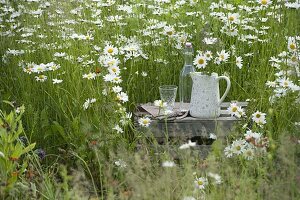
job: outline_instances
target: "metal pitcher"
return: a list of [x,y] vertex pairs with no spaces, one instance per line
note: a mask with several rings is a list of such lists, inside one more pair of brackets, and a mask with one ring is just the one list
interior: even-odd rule
[[[216,73],[212,73],[211,75],[205,75],[200,72],[192,72],[191,77],[193,82],[191,98],[190,109],[190,114],[192,117],[203,118],[214,118],[220,116],[220,105],[223,101],[228,93],[230,89],[231,83],[229,78],[225,76],[220,76]],[[221,98],[219,92],[219,80],[225,79],[227,83],[227,87],[225,92]]]

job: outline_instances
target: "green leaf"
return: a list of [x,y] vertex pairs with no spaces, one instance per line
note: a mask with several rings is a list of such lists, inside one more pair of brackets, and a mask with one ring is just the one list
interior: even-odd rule
[[23,150],[22,154],[27,153],[32,150],[33,150],[36,144],[37,143],[33,143],[29,145],[25,148]]
[[49,126],[49,122],[47,112],[48,107],[46,107],[41,111],[40,116],[40,125],[43,129],[44,128]]
[[11,156],[13,158],[18,158],[22,155],[23,151],[23,147],[21,143],[19,142],[17,142],[14,148],[13,152]]
[[4,100],[1,102],[8,104],[13,107],[15,106],[13,105],[12,102],[5,100]]
[[52,127],[53,132],[58,132],[62,138],[66,141],[68,141],[68,137],[67,139],[64,129],[58,122],[54,121],[53,120],[53,125],[51,125],[51,129]]

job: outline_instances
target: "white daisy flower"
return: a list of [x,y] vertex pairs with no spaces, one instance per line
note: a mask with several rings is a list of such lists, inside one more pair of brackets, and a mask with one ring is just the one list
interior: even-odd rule
[[204,43],[209,45],[214,44],[217,42],[217,38],[204,38],[203,41]]
[[235,140],[232,144],[232,149],[233,153],[238,155],[242,154],[245,150],[245,146],[246,142],[244,139],[238,139],[240,140]]
[[194,60],[193,63],[198,69],[203,68],[205,68],[207,64],[207,61],[205,56],[201,54],[198,54]]
[[226,20],[227,21],[231,23],[236,23],[237,25],[240,21],[239,19],[240,15],[237,13],[228,13]]
[[46,64],[48,68],[49,71],[54,71],[60,68],[61,66],[52,62],[47,64]]
[[207,178],[203,177],[198,177],[200,178],[196,178],[195,182],[194,180],[195,186],[197,189],[202,189],[200,190],[205,189],[206,185],[208,185],[208,181]]
[[92,72],[91,72],[87,74],[84,74],[82,77],[89,80],[94,80],[96,77],[96,73]]
[[126,168],[127,166],[126,162],[121,159],[120,159],[116,161],[115,160],[114,164],[119,167],[122,168]]
[[266,120],[265,118],[266,114],[258,111],[253,114],[252,115],[252,120],[258,124],[261,125],[266,124]]
[[271,4],[273,2],[270,0],[257,0],[258,4],[259,2],[261,6],[267,6]]
[[63,80],[57,79],[52,79],[53,83],[54,84],[58,84],[63,82]]
[[212,59],[213,55],[211,51],[206,51],[204,54],[205,57],[207,61],[210,61]]
[[243,153],[243,156],[248,160],[252,160],[254,157],[255,153],[253,148],[249,145],[248,144],[248,149],[247,147]]
[[117,133],[121,133],[120,134],[124,132],[122,128],[118,125],[115,125],[115,127],[113,129],[117,131]]
[[208,175],[209,176],[215,179],[215,184],[221,184],[222,183],[221,176],[218,174],[213,173],[209,172]]
[[108,71],[112,74],[114,74],[119,75],[120,73],[120,68],[117,66],[110,66],[108,69]]
[[126,93],[122,92],[121,91],[118,95],[117,93],[117,99],[120,101],[122,101],[122,103],[128,102],[128,95]]
[[271,88],[275,88],[277,85],[278,84],[274,81],[268,81],[266,82],[266,86],[267,86]]
[[33,65],[32,72],[40,74],[38,73],[40,73],[44,72],[48,70],[48,66],[42,63],[38,65],[36,64]]
[[35,76],[36,81],[41,82],[45,82],[47,80],[47,76],[43,75],[37,75],[39,76]]
[[114,93],[120,93],[122,91],[122,87],[118,86],[113,86],[112,89]]
[[64,52],[55,52],[54,55],[54,57],[65,57],[67,54]]
[[83,105],[84,110],[87,110],[90,106],[92,104],[96,102],[96,99],[95,98],[89,99],[90,98],[86,99],[85,103]]
[[216,65],[217,64],[221,64],[223,62],[227,62],[227,60],[228,60],[230,56],[229,53],[228,53],[224,50],[220,51],[222,52],[217,52],[217,56],[218,55],[215,60]]
[[298,51],[297,50],[297,45],[296,41],[294,37],[289,37],[288,40],[288,50],[292,52]]
[[233,150],[231,145],[230,145],[226,147],[225,146],[224,152],[226,157],[229,158],[233,156]]
[[163,32],[163,34],[168,36],[171,37],[175,35],[175,29],[171,26],[165,26]]
[[149,127],[149,126],[151,122],[150,118],[146,117],[142,117],[144,118],[140,118],[138,121],[139,125],[143,127]]
[[243,60],[241,56],[237,57],[236,58],[236,65],[240,70],[242,68],[243,64]]
[[123,82],[122,81],[121,77],[116,75],[117,74],[106,74],[103,78],[105,82],[119,83]]
[[257,141],[260,140],[261,136],[262,136],[261,133],[252,132],[251,130],[247,131],[246,130],[246,134],[244,134],[246,140],[248,141],[253,138],[254,139]]
[[111,45],[106,45],[104,49],[104,54],[109,55],[113,55],[111,56],[116,55],[118,54],[118,49],[115,47]]
[[227,110],[231,116],[235,116],[239,118],[240,118],[245,114],[243,109],[235,103],[231,103],[229,107],[228,106]]
[[283,78],[281,79],[277,79],[277,81],[281,87],[286,88],[290,88],[294,85],[292,81],[290,80],[288,79],[290,78]]
[[98,62],[104,66],[105,67],[107,67],[118,66],[120,62],[121,61],[117,58],[115,58],[109,55],[103,55],[99,57]]
[[162,108],[166,108],[167,106],[167,102],[163,102],[162,100],[155,100],[154,102],[154,106],[156,106]]

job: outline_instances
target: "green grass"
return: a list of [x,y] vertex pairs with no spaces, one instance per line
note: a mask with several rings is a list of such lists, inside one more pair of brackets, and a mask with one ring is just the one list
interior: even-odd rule
[[[167,3],[155,3],[155,1],[119,0],[110,6],[102,6],[94,1],[49,1],[50,6],[43,6],[47,2],[43,0],[39,2],[15,1],[1,2],[0,17],[1,32],[0,49],[0,110],[11,110],[2,100],[15,101],[15,108],[24,105],[25,111],[22,120],[26,135],[31,143],[36,142],[36,148],[44,148],[47,153],[46,159],[37,161],[31,152],[27,156],[31,161],[30,168],[37,173],[31,180],[20,174],[19,183],[10,193],[0,195],[4,198],[28,198],[32,195],[39,199],[87,199],[92,196],[101,199],[181,199],[185,196],[193,196],[198,199],[205,195],[207,199],[299,199],[299,128],[294,123],[300,121],[299,91],[292,92],[270,104],[269,97],[273,95],[273,89],[266,86],[266,81],[274,81],[279,70],[271,66],[270,58],[284,51],[289,51],[287,37],[299,37],[300,25],[297,19],[300,17],[300,9],[286,8],[283,2],[274,0],[270,5],[263,9],[256,9],[261,5],[257,2],[229,1],[236,9],[218,8],[212,11],[210,1],[198,1],[193,5],[186,4],[180,5],[174,1]],[[129,112],[133,112],[139,103],[152,102],[159,98],[158,86],[166,84],[179,85],[179,74],[184,62],[182,51],[184,40],[180,48],[176,48],[179,37],[171,37],[163,33],[165,25],[173,27],[177,35],[188,35],[187,41],[193,42],[194,51],[212,51],[214,56],[222,50],[232,53],[233,45],[235,50],[226,63],[218,65],[210,61],[206,68],[197,70],[210,73],[215,72],[229,76],[233,85],[225,101],[250,99],[246,117],[226,141],[217,140],[213,145],[213,151],[205,161],[190,154],[192,150],[178,152],[181,158],[174,168],[164,168],[160,166],[164,160],[174,160],[167,147],[162,154],[157,155],[143,133],[134,128],[133,120],[123,125],[119,122]],[[129,96],[129,102],[121,103],[111,88],[118,84],[105,82],[102,77],[109,73],[107,68],[98,61],[107,42],[121,50],[132,37],[139,44],[141,56],[126,60],[124,54],[113,56],[120,60],[121,77],[123,81],[119,84]],[[233,140],[243,137],[246,129],[242,127],[246,122],[247,127],[268,137],[270,143],[266,153],[262,156],[249,161],[242,157],[226,158],[223,151]],[[222,32],[224,22],[210,14],[214,12],[228,13],[239,13],[239,19],[249,21],[234,25],[238,31],[238,36],[229,36]],[[54,62],[62,67],[58,70],[41,73],[49,78],[44,82],[38,82],[34,79],[37,73],[27,74],[22,68],[33,62],[37,64]],[[250,117],[257,110],[267,114],[267,124],[262,127],[254,125]],[[200,177],[207,177],[210,183],[204,190],[195,190],[193,171]],[[222,185],[213,185],[213,179],[207,176],[208,172],[218,173],[222,178]],[[71,39],[73,33],[80,35],[91,35],[93,39],[89,40]],[[216,44],[208,45],[203,42],[204,37],[213,37],[219,39]],[[86,110],[82,106],[89,97],[98,100]],[[7,54],[7,49],[24,50],[24,54],[17,56]],[[90,72],[97,72],[96,80],[86,80],[82,76]],[[117,6],[126,4],[132,6],[132,12],[119,11]],[[243,56],[243,66],[240,70],[235,63],[235,56]],[[113,163],[119,159],[125,160],[127,167],[122,169]],[[110,22],[106,18],[117,15],[123,18],[118,22]],[[299,86],[299,76],[293,75],[288,76],[295,84]],[[42,9],[43,13],[38,17],[33,16],[30,12]],[[54,57],[55,52],[65,52],[69,57]],[[240,40],[246,35],[255,35],[258,39]],[[118,123],[125,132],[119,134],[114,128]],[[20,15],[9,21],[11,14],[20,11]],[[247,5],[252,11],[241,10],[238,6]],[[64,80],[59,84],[51,84],[54,78]],[[138,153],[135,149],[138,143],[142,143],[142,149]],[[91,22],[97,20],[101,21],[101,26]],[[299,57],[299,41],[295,54]],[[221,92],[225,91],[225,84],[221,83]],[[289,66],[282,64],[282,68],[285,72]],[[9,6],[16,11],[5,11]],[[186,13],[199,12],[195,15],[190,16]],[[254,30],[245,30],[246,25]],[[102,94],[104,89],[108,91],[107,95]],[[82,62],[78,62],[78,57],[83,58]],[[261,18],[266,18],[267,22],[262,22]],[[141,76],[142,72],[146,72],[147,76]],[[84,66],[87,61],[94,62]],[[11,34],[2,34],[10,30]],[[269,29],[261,29],[262,25]],[[159,29],[160,23],[164,23]]]

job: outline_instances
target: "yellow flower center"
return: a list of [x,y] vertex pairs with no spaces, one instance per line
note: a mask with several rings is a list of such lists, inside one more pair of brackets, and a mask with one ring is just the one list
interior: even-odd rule
[[236,146],[236,150],[240,151],[241,149],[241,147],[240,146]]
[[225,57],[224,56],[224,55],[220,55],[220,57],[223,61]]
[[167,35],[172,35],[174,33],[171,31],[167,31],[167,33],[166,31]]
[[109,52],[107,53],[111,53],[109,54],[113,53],[113,48],[109,48],[107,51]]
[[115,72],[118,70],[115,68],[113,68],[112,71]]
[[236,112],[237,111],[237,107],[233,107],[232,110],[232,112]]
[[204,62],[204,59],[200,58],[198,61],[198,64],[201,64],[199,65],[204,64],[205,60]]
[[143,120],[143,122],[141,122],[145,125],[148,124],[148,120]]
[[117,77],[115,77],[114,80],[117,81],[120,79]]
[[256,114],[256,118],[260,118],[262,116],[260,114]]
[[231,21],[234,21],[234,17],[232,16],[231,15],[228,19]]
[[199,186],[202,186],[204,184],[202,180],[198,180],[197,182]]
[[286,88],[288,86],[288,82],[286,81],[284,81],[283,84]]
[[249,156],[252,156],[252,151],[248,151],[245,153]]
[[295,50],[296,49],[296,45],[293,43],[290,44],[290,49]]
[[294,56],[291,58],[292,62],[296,62],[297,61],[297,57],[295,56]]
[[262,0],[261,3],[263,5],[265,5],[269,2],[266,0]]

